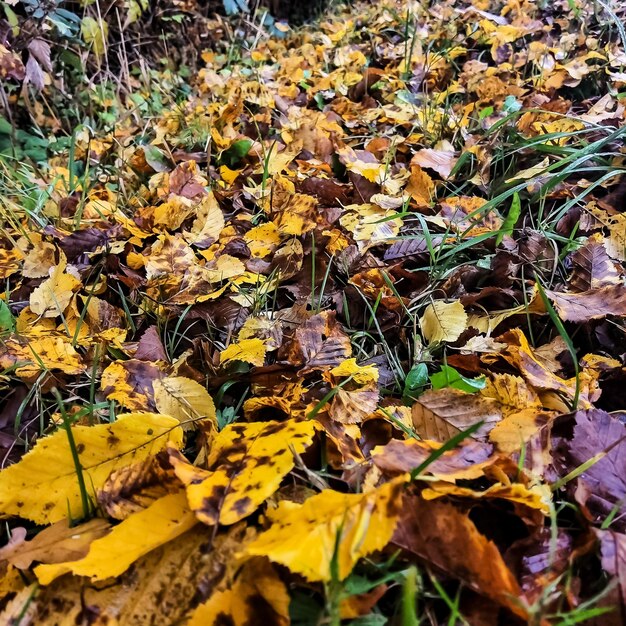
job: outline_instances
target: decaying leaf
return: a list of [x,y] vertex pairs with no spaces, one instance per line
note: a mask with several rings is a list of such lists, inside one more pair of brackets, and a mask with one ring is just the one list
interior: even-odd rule
[[228,623],[237,626],[244,626],[255,622],[262,616],[265,623],[277,626],[286,626],[290,623],[289,610],[290,599],[285,586],[269,562],[261,558],[254,558],[246,562],[233,585],[228,589],[214,593],[209,600],[196,608],[186,623],[186,626],[202,626],[206,624]]
[[270,496],[278,489],[282,480],[295,465],[294,455],[303,453],[311,443],[318,426],[314,421],[288,420],[284,422],[255,422],[247,424],[233,424],[221,431],[213,440],[208,461],[208,471],[190,465],[175,449],[170,455],[176,474],[186,487],[190,506],[200,521],[210,525],[221,524],[232,524],[250,515]]
[[472,436],[477,439],[484,438],[502,418],[502,411],[498,402],[478,395],[451,388],[445,388],[437,390],[430,390],[421,395],[412,408],[412,419],[415,430],[422,438],[440,442],[444,442],[460,432],[482,421],[482,426]]
[[428,502],[412,496],[405,505],[393,537],[393,544],[417,556],[436,569],[448,575],[459,577],[468,587],[506,607],[523,619],[527,616],[520,597],[521,591],[518,584],[494,543],[481,534],[469,517],[458,510],[451,504],[435,501]]
[[[0,550],[0,560],[6,560],[19,569],[28,569],[33,562],[49,564],[78,560],[86,555],[92,542],[110,532],[111,526],[106,520],[97,518],[76,526],[70,526],[67,520],[62,520],[42,530],[33,539],[25,541],[26,533],[24,528],[18,528],[13,531],[12,540],[8,545]],[[18,541],[14,540],[19,532]]]

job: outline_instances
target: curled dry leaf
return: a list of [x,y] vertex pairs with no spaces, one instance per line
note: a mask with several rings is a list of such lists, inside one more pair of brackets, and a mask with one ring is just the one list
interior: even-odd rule
[[395,545],[415,555],[436,569],[450,576],[459,578],[471,589],[495,601],[520,617],[524,618],[528,615],[521,601],[521,591],[513,574],[507,566],[495,544],[482,535],[467,515],[456,509],[453,505],[438,501],[428,502],[414,496],[407,498],[392,540]]
[[44,529],[29,541],[25,541],[26,531],[18,528],[13,531],[13,536],[20,530],[24,531],[19,541],[11,543],[0,550],[0,560],[6,560],[19,569],[28,569],[33,562],[49,564],[78,560],[86,555],[92,542],[110,532],[111,527],[110,523],[103,519],[96,518],[77,526],[70,526],[67,520],[62,520]]

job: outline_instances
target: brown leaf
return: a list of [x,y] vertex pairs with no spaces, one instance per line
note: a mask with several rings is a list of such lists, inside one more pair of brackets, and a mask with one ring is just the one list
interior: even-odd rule
[[502,418],[502,411],[498,402],[492,399],[450,388],[435,390],[430,390],[421,395],[412,408],[412,419],[415,430],[422,438],[440,442],[444,442],[460,432],[481,421],[485,423],[472,436],[476,439],[484,439],[494,427]]
[[495,544],[482,535],[467,515],[462,513],[450,504],[438,501],[425,501],[418,497],[412,496],[405,498],[403,510],[392,540],[395,545],[415,555],[438,570],[452,577],[460,580],[471,589],[491,599],[520,617],[525,618],[527,614],[520,601],[521,590],[515,578],[505,563]]
[[336,320],[335,312],[324,312],[310,318],[295,331],[295,337],[287,356],[290,362],[301,367],[298,372],[299,377],[314,370],[326,370],[336,366],[351,355],[351,346],[349,338],[342,330]]
[[[427,466],[423,473],[434,475],[443,480],[472,479],[477,478],[483,475],[483,469],[492,459],[493,445],[471,440],[465,440],[459,446],[446,452]],[[411,472],[423,463],[436,451],[437,447],[427,442],[410,439],[404,441],[393,439],[384,446],[376,447],[372,452],[372,458],[375,465],[383,471],[397,473]]]
[[143,361],[168,361],[167,355],[156,326],[154,325],[148,327],[140,339],[138,343],[134,358]]
[[622,283],[596,288],[580,293],[562,293],[546,290],[547,295],[553,303],[555,308],[562,320],[574,322],[585,322],[590,320],[603,318],[609,315],[626,316],[626,287]]
[[602,237],[596,234],[591,236],[583,246],[569,256],[573,267],[572,274],[569,280],[569,284],[573,291],[580,293],[606,286],[620,283],[621,271],[617,265],[609,256],[602,242]]
[[622,422],[604,411],[597,409],[579,410],[563,420],[557,425],[559,432],[554,443],[554,463],[559,476],[564,476],[596,457],[597,460],[575,479],[575,488],[574,495],[577,501],[588,509],[594,521],[600,523],[616,508],[618,513],[611,527],[622,532],[626,527],[626,428]]
[[[50,564],[81,559],[87,554],[91,542],[107,534],[110,529],[110,524],[105,520],[96,518],[77,526],[70,526],[67,520],[60,521],[42,530],[31,541],[20,541],[14,544],[11,543],[4,548],[0,550],[0,559],[5,559],[19,569],[27,569],[35,562]],[[17,531],[25,529],[14,529],[14,535]]]

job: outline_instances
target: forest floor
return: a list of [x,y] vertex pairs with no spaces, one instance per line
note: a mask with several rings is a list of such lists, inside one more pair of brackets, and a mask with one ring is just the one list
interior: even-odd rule
[[[202,67],[184,79],[169,70],[129,66],[119,72],[130,88],[125,97],[94,81],[75,99],[85,101],[90,121],[39,154],[25,125],[0,161],[1,220],[0,379],[0,516],[6,520],[0,558],[0,624],[21,625],[219,626],[349,624],[357,626],[625,624],[626,618],[626,288],[624,274],[626,255],[626,34],[617,3],[583,0],[408,3],[384,0],[333,11],[299,31],[276,22],[271,37],[262,29],[228,49],[202,52]],[[36,127],[59,131],[44,95],[29,104]]]

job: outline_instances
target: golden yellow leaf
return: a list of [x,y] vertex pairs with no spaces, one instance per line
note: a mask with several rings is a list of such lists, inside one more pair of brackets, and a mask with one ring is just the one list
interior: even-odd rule
[[466,328],[468,318],[462,303],[458,300],[448,303],[439,300],[429,304],[420,320],[420,324],[424,337],[429,343],[452,342],[456,341]]
[[300,421],[291,419],[281,422],[254,422],[229,425],[217,435],[212,443],[208,461],[209,471],[190,465],[183,456],[175,451],[171,452],[171,461],[178,477],[187,487],[187,493],[190,505],[200,520],[208,525],[223,524],[232,524],[251,514],[270,496],[278,489],[282,480],[294,466],[294,454],[302,454],[311,443],[318,427],[315,421]]
[[214,402],[206,389],[197,382],[191,379],[179,376],[175,376],[153,381],[154,400],[159,413],[171,416],[180,421],[183,428],[190,428],[200,421],[207,421],[216,426],[216,412]]
[[378,382],[379,373],[377,367],[373,365],[358,366],[355,358],[350,358],[345,360],[337,366],[331,369],[329,373],[336,379],[341,379],[349,377],[356,385],[364,386],[374,384]]
[[408,193],[416,204],[418,208],[425,208],[431,205],[435,192],[435,185],[431,177],[417,164],[411,165],[411,172],[408,184],[405,191]]
[[123,407],[131,411],[153,410],[155,406],[154,401],[154,383],[163,376],[162,371],[153,363],[136,359],[130,359],[126,361],[114,361],[104,369],[101,379],[101,388],[107,399],[116,401]]
[[[68,517],[79,518],[83,513],[80,489],[75,466],[66,431],[60,429],[51,435],[40,439],[34,449],[25,455],[18,463],[0,471],[0,515],[5,517],[15,514],[40,524],[49,524]],[[86,487],[90,495],[100,489],[112,472],[122,467],[139,461],[162,450],[169,441],[175,448],[182,445],[183,434],[178,421],[173,418],[149,413],[132,413],[121,416],[115,423],[92,426],[73,426],[72,432]]]
[[71,572],[75,575],[88,576],[94,581],[102,580],[120,575],[135,561],[152,550],[184,533],[195,525],[197,521],[193,513],[189,510],[184,492],[167,495],[156,501],[146,509],[131,516],[113,528],[109,534],[92,542],[88,553],[80,560],[54,564],[45,564],[35,567],[35,573],[41,585],[47,585],[63,574]]
[[540,407],[541,405],[538,395],[521,377],[508,374],[492,374],[486,381],[486,386],[479,392],[485,397],[492,398],[498,401],[503,407],[503,412],[505,416],[523,409],[529,409],[533,407]]
[[185,237],[187,241],[200,247],[205,248],[218,239],[221,232],[225,225],[224,216],[212,191],[209,191],[197,208],[197,216],[192,225],[190,232],[185,232]]
[[62,314],[70,303],[75,291],[80,285],[80,281],[72,275],[65,272],[66,262],[64,261],[58,264],[51,273],[50,277],[32,292],[30,298],[30,308],[37,315],[44,317],[56,317]]
[[285,586],[270,563],[265,559],[256,558],[248,561],[243,567],[233,585],[228,589],[214,593],[206,602],[198,606],[193,612],[185,626],[205,626],[211,624],[231,624],[235,626],[246,626],[256,622],[261,614],[266,626],[286,626],[290,623],[289,614],[290,597]]
[[255,366],[262,366],[265,360],[266,348],[264,340],[256,338],[244,339],[236,343],[232,343],[224,350],[220,353],[220,364],[225,365],[234,361],[242,361]]
[[246,548],[243,554],[253,556],[266,556],[272,561],[283,565],[311,581],[331,581],[331,564],[336,556],[339,580],[344,580],[350,573],[360,558],[385,547],[391,538],[398,519],[406,477],[401,476],[369,492],[358,494],[347,494],[328,489],[310,498],[301,505],[283,500],[271,515],[272,526]]
[[511,455],[522,450],[530,439],[544,427],[557,414],[554,412],[540,410],[536,407],[530,406],[513,413],[509,413],[502,421],[497,424],[489,434],[489,440],[495,444],[499,452],[507,455]]
[[16,370],[17,375],[23,378],[27,378],[38,375],[43,369],[54,370],[59,370],[67,374],[72,375],[81,373],[85,368],[78,353],[65,338],[48,334],[44,336],[35,337],[28,341],[20,341],[16,338],[11,338],[5,341],[4,347],[0,347],[0,367],[7,368],[17,364],[22,364]]
[[278,246],[280,242],[280,236],[278,228],[272,221],[252,228],[245,235],[245,241],[249,248],[252,256],[256,258],[263,258],[275,250]]
[[23,253],[15,247],[11,249],[0,248],[0,279],[5,279],[17,272],[20,268],[20,264],[23,257]]
[[450,495],[475,499],[484,499],[499,498],[522,504],[541,511],[545,516],[549,514],[552,499],[550,487],[543,485],[535,485],[529,488],[519,483],[506,485],[499,483],[495,484],[483,491],[479,491],[455,485],[448,482],[437,482],[428,484],[430,485],[420,493],[423,499],[429,500]]

